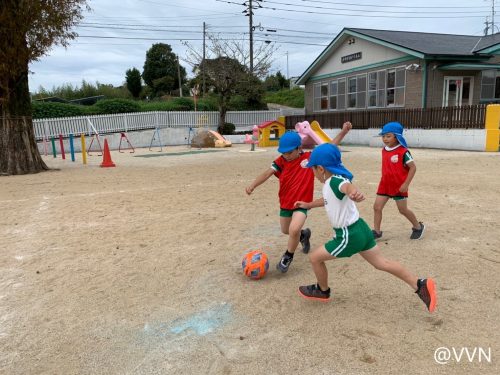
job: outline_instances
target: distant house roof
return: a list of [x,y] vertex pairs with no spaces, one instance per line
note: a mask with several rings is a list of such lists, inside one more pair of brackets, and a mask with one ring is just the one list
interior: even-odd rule
[[297,84],[305,84],[312,72],[328,58],[345,35],[354,36],[401,51],[419,58],[450,58],[481,61],[490,58],[490,54],[500,49],[500,33],[486,36],[476,36],[430,33],[384,30],[365,29],[357,28],[344,28],[300,77],[297,81]]

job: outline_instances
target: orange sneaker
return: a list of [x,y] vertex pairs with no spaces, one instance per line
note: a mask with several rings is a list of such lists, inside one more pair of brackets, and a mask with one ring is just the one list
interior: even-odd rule
[[429,278],[430,279],[418,279],[417,284],[418,290],[414,293],[417,293],[420,298],[426,305],[430,313],[431,313],[435,310],[437,303],[436,287],[435,283],[433,279]]

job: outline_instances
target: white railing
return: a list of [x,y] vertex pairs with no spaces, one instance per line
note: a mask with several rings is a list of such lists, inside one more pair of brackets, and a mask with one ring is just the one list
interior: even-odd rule
[[[91,135],[96,130],[100,134],[124,132],[147,129],[162,128],[194,128],[201,127],[214,128],[218,125],[219,113],[214,111],[190,112],[186,111],[178,112],[157,112],[159,111],[108,115],[101,115],[44,119],[33,120],[35,135],[37,140],[59,136],[68,137],[70,133],[74,135],[83,134]],[[252,126],[267,121],[277,119],[283,112],[279,110],[272,111],[231,111],[226,114],[226,122],[235,124],[237,131],[251,130]]]

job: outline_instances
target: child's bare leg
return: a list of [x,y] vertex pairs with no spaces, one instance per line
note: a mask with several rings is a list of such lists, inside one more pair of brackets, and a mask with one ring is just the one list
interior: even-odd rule
[[395,261],[385,258],[382,254],[377,245],[376,247],[370,250],[360,252],[359,254],[367,261],[373,266],[377,269],[390,273],[404,281],[416,291],[417,289],[417,282],[418,278],[410,272],[403,266],[399,263]]
[[288,250],[290,253],[294,253],[299,243],[301,231],[303,227],[307,217],[303,212],[298,211],[294,211],[291,219],[289,224],[288,231],[289,238],[288,239]]
[[288,235],[289,233],[289,229],[292,218],[293,217],[280,217],[280,222],[281,232]]
[[398,200],[397,199],[396,204],[400,213],[408,219],[412,224],[414,229],[419,229],[421,228],[420,224],[415,215],[408,207],[406,198],[402,200]]
[[377,195],[373,206],[374,212],[374,230],[378,232],[382,231],[381,230],[382,214],[383,209],[388,201],[390,197]]
[[317,282],[321,289],[321,290],[325,291],[329,289],[328,282],[328,273],[325,261],[335,259],[337,259],[329,254],[323,244],[310,253],[309,258],[312,265],[313,270],[317,279]]

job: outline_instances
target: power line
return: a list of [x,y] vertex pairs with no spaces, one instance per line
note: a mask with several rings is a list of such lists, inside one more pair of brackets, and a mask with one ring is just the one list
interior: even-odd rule
[[[376,10],[366,9],[357,9],[343,8],[329,7],[306,5],[299,5],[291,3],[282,2],[276,1],[266,1],[266,3],[284,5],[304,8],[323,9],[335,10],[346,11],[350,11],[374,13],[389,13],[393,14],[420,13],[427,14],[425,13],[430,13],[434,14],[438,13],[443,14],[470,14],[471,12],[470,10],[466,11],[456,11],[436,12],[435,10],[431,11],[417,11],[413,10],[401,11]],[[481,12],[472,12],[475,13],[485,13],[480,11]]]
[[[84,38],[107,39],[112,39],[135,40],[142,40],[163,41],[179,41],[179,38],[158,38],[136,37],[126,37],[110,36],[88,35],[79,35],[78,38]],[[316,46],[322,46],[326,48],[327,44],[307,43],[280,41],[280,43],[287,44],[307,45]],[[204,38],[182,38],[183,41],[202,41]],[[235,41],[240,39],[228,38],[218,39],[224,41]],[[267,41],[263,39],[259,39],[255,41],[265,42]]]
[[[436,16],[415,16],[411,15],[405,16],[401,15],[397,16],[383,15],[372,15],[360,14],[358,10],[351,10],[357,13],[337,13],[319,12],[303,10],[298,10],[283,8],[263,6],[262,5],[261,9],[268,9],[276,11],[278,10],[288,12],[292,12],[299,13],[328,15],[343,16],[363,17],[368,18],[392,18],[419,19],[439,19],[462,18],[483,18],[485,15],[478,15],[476,16],[472,15],[448,16],[450,15]],[[223,0],[217,0],[215,1],[228,3],[231,4],[240,5],[242,4],[231,1]],[[386,13],[391,13],[389,12],[383,12]],[[411,14],[416,13],[412,12]]]
[[[334,5],[347,5],[359,7],[367,7],[386,8],[390,8],[413,9],[455,9],[459,8],[467,9],[490,8],[486,6],[406,6],[390,5],[370,4],[348,3],[343,2],[331,1],[307,0],[300,0],[301,2],[308,3],[320,3]],[[271,2],[270,0],[265,2]]]

